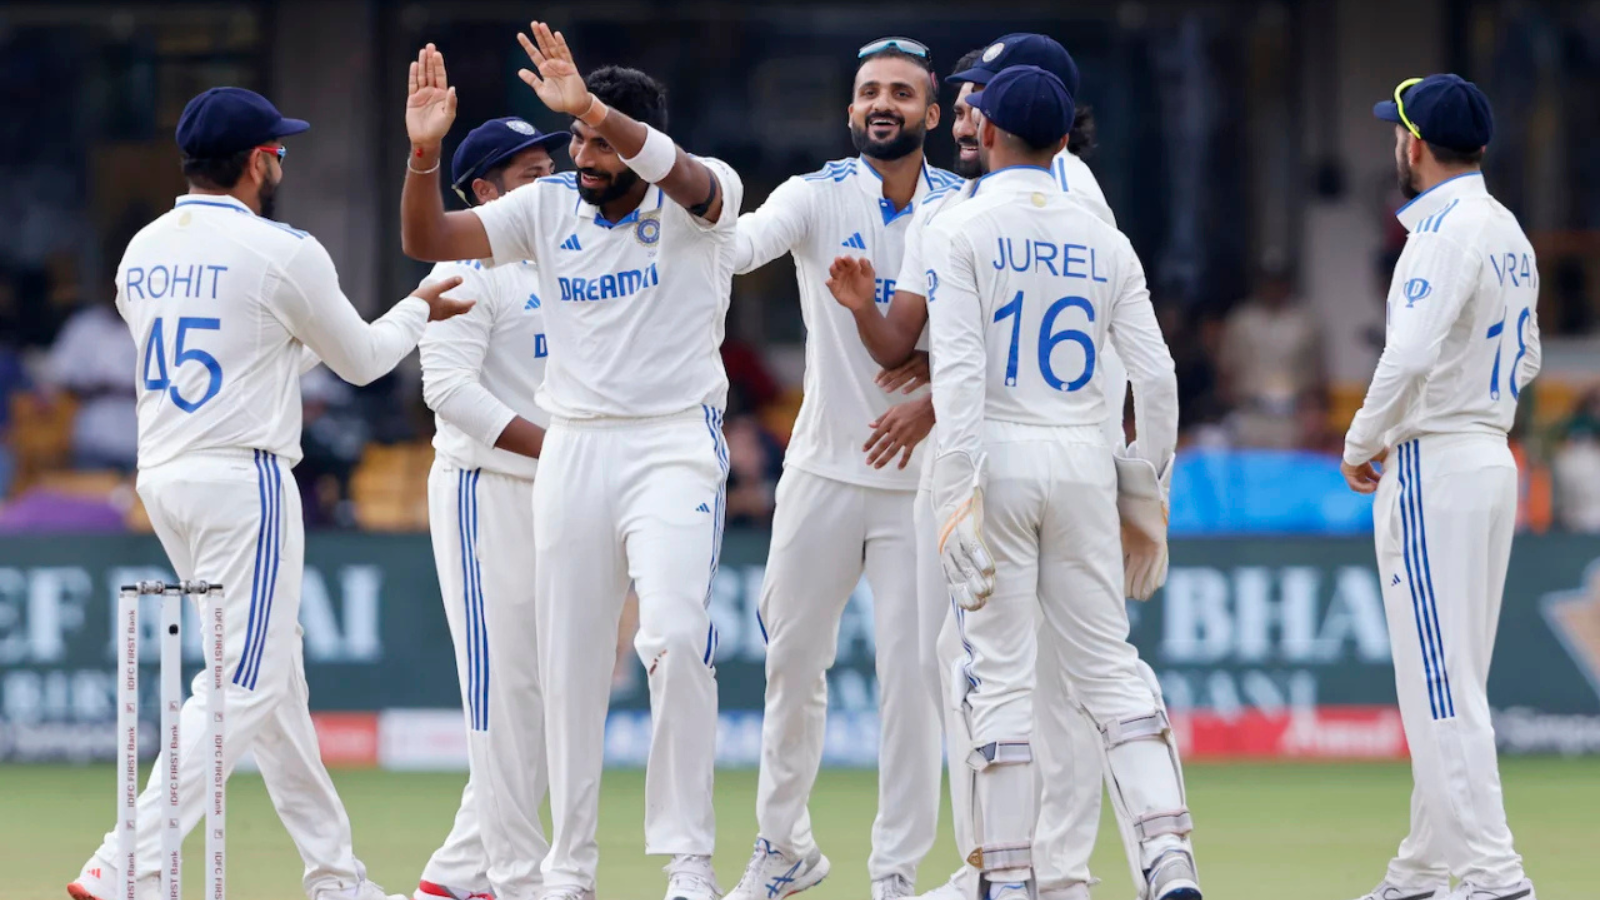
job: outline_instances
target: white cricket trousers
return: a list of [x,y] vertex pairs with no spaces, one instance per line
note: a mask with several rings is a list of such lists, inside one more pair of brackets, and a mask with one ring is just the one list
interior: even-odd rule
[[[1034,725],[1037,738],[1033,745],[1040,794],[1034,844],[1034,865],[1039,891],[1055,890],[1092,882],[1089,864],[1099,827],[1102,792],[1101,736],[1094,723],[1072,699],[1061,670],[1054,641],[1041,641],[1038,646]],[[937,550],[937,528],[930,490],[918,492],[916,516],[919,557],[919,590],[923,611],[943,625],[937,634],[933,678],[939,686],[949,770],[954,833],[959,859],[964,861],[976,846],[972,826],[972,784],[966,758],[974,744],[962,706],[968,686],[961,668],[966,658],[955,608],[950,597]],[[963,862],[959,878],[973,892],[977,891],[977,871]]]
[[[264,450],[196,452],[138,474],[137,488],[155,531],[180,579],[203,579],[224,584],[227,672],[225,762],[228,773],[246,751],[252,751],[271,801],[304,862],[303,887],[309,898],[320,900],[360,884],[365,870],[354,855],[349,820],[321,759],[317,737],[309,712],[298,616],[304,556],[304,527],[298,491],[288,465]],[[186,834],[202,818],[207,782],[205,670],[196,675],[180,718],[183,743],[180,777],[181,823]],[[160,861],[160,825],[165,806],[160,775],[166,767],[164,750],[138,803],[137,850],[141,877],[157,874]],[[96,856],[104,862],[117,859],[115,833],[108,833]]]
[[[966,757],[973,785],[974,843],[980,848],[1027,848],[1026,860],[1041,885],[1045,881],[1031,850],[1038,837],[1035,828],[1042,740],[1034,740],[1036,710],[1076,700],[1097,729],[1098,755],[1110,771],[1109,782],[1133,868],[1144,869],[1166,850],[1189,850],[1186,823],[1169,830],[1158,825],[1187,822],[1181,775],[1158,691],[1148,679],[1128,635],[1113,455],[1098,426],[1041,427],[991,421],[983,423],[987,456],[984,533],[996,564],[996,590],[982,610],[956,615],[966,654],[960,673],[963,712],[971,732]],[[991,746],[996,754],[985,768],[976,750]],[[1025,782],[1016,773],[1019,762],[1032,768]],[[1148,839],[1134,840],[1134,827],[1150,832]],[[994,858],[1022,859],[1014,850]]]
[[713,779],[717,725],[716,636],[707,608],[721,541],[728,459],[719,409],[699,407],[688,413],[650,419],[555,420],[546,437],[534,491],[537,640],[542,683],[555,687],[545,697],[552,824],[551,849],[542,869],[547,892],[564,887],[594,889],[598,855],[595,839],[606,720],[620,616],[630,579],[638,598],[639,627],[634,646],[648,676],[652,714],[652,741],[647,766],[644,818],[646,853],[658,855],[710,855],[714,847]]
[[537,811],[547,789],[543,724],[543,696],[538,670],[534,555],[533,480],[463,466],[439,455],[429,475],[429,517],[435,560],[461,688],[469,754],[469,777],[451,832],[423,870],[421,879],[451,888],[493,893],[502,900],[536,900],[541,885],[540,864],[549,849]]
[[864,571],[872,592],[880,722],[878,810],[873,827],[868,873],[872,880],[898,875],[915,884],[917,866],[936,840],[940,782],[940,739],[935,700],[923,675],[913,493],[854,485],[793,468],[785,469],[777,489],[772,539],[758,610],[767,644],[765,705],[757,807],[759,833],[777,849],[801,858],[816,848],[807,806],[819,769],[826,731],[827,671],[835,661],[841,615]]
[[1451,875],[1488,888],[1512,884],[1525,877],[1505,816],[1495,742],[1486,690],[1516,519],[1517,467],[1503,435],[1430,435],[1393,447],[1385,460],[1374,508],[1376,549],[1394,661],[1398,699],[1411,756],[1414,781],[1411,828],[1389,868],[1389,880],[1399,886],[1437,885]]

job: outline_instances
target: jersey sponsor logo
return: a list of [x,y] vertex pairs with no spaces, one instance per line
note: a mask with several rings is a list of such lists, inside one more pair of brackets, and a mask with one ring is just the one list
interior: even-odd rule
[[1431,294],[1432,286],[1426,279],[1418,277],[1407,280],[1403,287],[1407,302],[1405,307],[1412,308],[1415,302],[1425,299]]
[[641,245],[650,246],[656,244],[660,240],[661,230],[661,222],[656,214],[652,213],[641,217],[635,227],[635,238]]
[[865,250],[866,246],[865,242],[859,232],[855,232],[849,237],[842,241],[841,246],[856,249]]
[[576,234],[573,234],[560,244],[560,249],[572,251],[578,251],[582,249],[580,242]]
[[1002,236],[997,239],[997,253],[991,264],[994,269],[1002,271],[1008,268],[1018,272],[1037,271],[1048,271],[1050,275],[1065,278],[1087,279],[1103,283],[1109,280],[1098,268],[1097,249],[1086,245],[1066,244],[1024,239],[1014,239]]
[[659,285],[659,273],[655,263],[643,269],[634,269],[588,278],[578,276],[558,278],[562,301],[577,302],[589,302],[627,297],[642,290]]
[[535,359],[542,359],[548,357],[548,351],[546,335],[542,333],[535,334],[535,350],[534,355]]
[[127,267],[125,271],[123,292],[128,299],[200,298],[217,299],[221,273],[228,271],[228,266],[200,263]]
[[530,293],[524,306],[524,310],[536,310],[541,308],[541,301],[537,294]]
[[875,278],[875,302],[880,305],[888,305],[891,301],[896,288],[896,279]]

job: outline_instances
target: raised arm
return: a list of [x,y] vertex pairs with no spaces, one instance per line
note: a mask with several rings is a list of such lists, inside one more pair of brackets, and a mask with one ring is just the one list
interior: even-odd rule
[[886,368],[899,367],[910,359],[928,321],[927,305],[923,295],[896,289],[887,312],[880,312],[876,305],[877,285],[876,271],[869,259],[851,257],[837,257],[831,267],[827,285],[837,301],[852,312],[860,338],[875,362]]
[[791,178],[774,190],[756,211],[741,215],[736,224],[736,242],[734,256],[735,274],[745,274],[761,267],[791,250],[807,236],[811,218],[811,195],[803,179]]
[[288,331],[343,380],[362,386],[387,373],[416,346],[428,321],[449,318],[471,309],[473,302],[442,298],[442,294],[461,283],[459,278],[450,278],[417,290],[372,324],[364,321],[340,289],[336,271],[323,246],[310,237],[286,265],[273,298],[274,308]]
[[532,38],[519,32],[518,39],[538,72],[522,69],[518,74],[553,112],[570,114],[596,131],[643,180],[658,185],[669,198],[704,222],[714,224],[721,220],[727,188],[709,166],[686,153],[664,134],[602,103],[588,90],[562,33],[552,31],[545,22],[531,22]]
[[488,234],[477,216],[468,211],[446,212],[443,205],[439,174],[442,167],[441,144],[456,114],[456,91],[448,83],[442,54],[429,42],[410,66],[405,120],[411,147],[401,199],[401,238],[403,251],[413,258],[433,262],[491,257]]

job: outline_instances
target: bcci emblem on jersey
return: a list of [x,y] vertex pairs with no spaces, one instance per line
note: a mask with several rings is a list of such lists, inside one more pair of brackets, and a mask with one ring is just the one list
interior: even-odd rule
[[661,224],[658,214],[642,215],[635,228],[635,237],[642,245],[649,246],[656,244],[660,240]]

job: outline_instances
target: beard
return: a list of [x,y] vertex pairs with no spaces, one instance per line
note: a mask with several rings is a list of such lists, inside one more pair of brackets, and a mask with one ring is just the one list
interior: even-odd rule
[[609,178],[609,183],[601,188],[586,188],[579,181],[578,192],[581,199],[586,203],[598,207],[622,197],[635,187],[640,180],[638,174],[629,169],[613,174],[608,174],[592,168],[578,169],[578,174],[593,177]]
[[1415,174],[1410,165],[1408,158],[1401,155],[1397,160],[1397,181],[1399,189],[1406,200],[1414,199],[1421,193],[1415,183]]
[[264,179],[258,191],[258,202],[261,217],[268,219],[275,219],[276,191],[279,183]]
[[957,140],[957,147],[958,152],[952,167],[952,171],[961,178],[970,180],[979,177],[983,174],[982,162],[976,153],[970,158],[962,154],[961,150],[969,148],[981,153],[978,143],[974,140]]
[[898,160],[921,148],[924,143],[926,130],[923,126],[910,127],[899,116],[892,116],[898,123],[899,129],[895,136],[887,140],[880,141],[872,138],[867,127],[859,126],[854,122],[850,122],[850,131],[855,149],[864,156],[884,161]]

